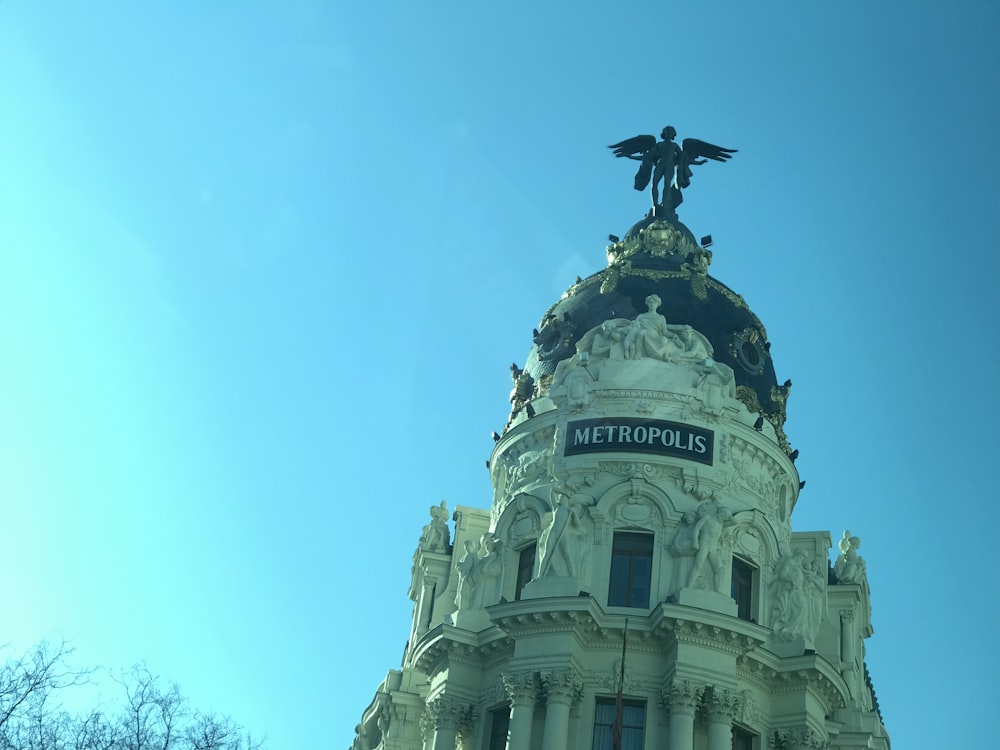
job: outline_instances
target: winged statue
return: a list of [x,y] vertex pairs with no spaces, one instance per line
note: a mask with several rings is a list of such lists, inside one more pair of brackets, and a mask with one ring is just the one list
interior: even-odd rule
[[[659,206],[674,210],[684,200],[680,190],[688,187],[692,173],[691,166],[704,164],[708,159],[723,162],[729,160],[737,150],[720,147],[697,139],[685,138],[680,146],[674,142],[676,131],[674,127],[668,126],[662,129],[660,142],[652,135],[639,135],[609,146],[613,150],[616,157],[633,159],[641,162],[635,177],[634,186],[636,190],[643,190],[652,182],[651,192],[654,209]],[[664,194],[662,204],[659,195],[659,182],[664,182]]]

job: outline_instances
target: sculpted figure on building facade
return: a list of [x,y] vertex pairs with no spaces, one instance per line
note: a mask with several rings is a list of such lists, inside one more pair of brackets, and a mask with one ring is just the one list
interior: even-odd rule
[[447,523],[449,516],[446,504],[443,500],[439,506],[430,506],[431,522],[424,526],[418,544],[418,548],[423,551],[442,554],[447,553],[450,541],[450,533]]
[[865,562],[856,551],[860,548],[861,542],[860,537],[852,536],[847,529],[838,544],[840,552],[834,566],[834,576],[838,583],[845,584],[851,583],[860,585],[866,576],[866,569]]
[[566,376],[563,382],[566,390],[567,406],[570,411],[580,411],[586,408],[589,403],[589,388],[592,377],[581,367],[572,367]]
[[673,558],[671,592],[675,592],[679,589],[687,585],[697,548],[694,531],[698,519],[696,512],[688,511],[683,516],[677,527],[673,538],[668,548]]
[[594,505],[594,498],[566,482],[562,489],[555,492],[555,504],[550,525],[543,531],[538,542],[539,564],[539,577],[551,576],[566,577],[585,577],[589,561],[589,553],[592,541],[592,522],[589,515],[589,508]]
[[[713,500],[702,503],[698,510],[697,519],[692,531],[695,558],[688,580],[688,587],[695,588],[701,578],[703,587],[724,593],[725,574],[726,572],[722,552],[722,543],[725,526],[733,524],[731,512]],[[703,575],[706,564],[711,570],[711,583],[704,582]]]
[[528,484],[531,480],[542,475],[546,472],[550,455],[547,450],[530,450],[523,453],[515,459],[507,461],[507,477],[506,486],[511,492],[517,487]]
[[822,572],[804,549],[793,553],[787,550],[778,561],[772,585],[772,628],[783,637],[801,636],[809,640],[815,639],[821,626],[825,601],[825,581]]
[[455,604],[458,611],[468,607],[472,589],[475,584],[475,570],[477,562],[477,554],[474,541],[467,539],[464,543],[465,552],[456,565],[455,569],[458,577],[458,583],[455,596]]
[[502,570],[502,556],[499,548],[502,542],[487,532],[481,539],[480,550],[472,581],[471,592],[468,606],[473,609],[482,607],[488,603],[493,604],[496,600],[486,602],[491,593],[495,593],[495,584]]
[[641,313],[631,322],[625,342],[625,356],[629,359],[638,359],[645,358],[661,360],[668,360],[672,342],[665,317],[657,312],[662,302],[661,298],[654,293],[646,297],[647,312]]

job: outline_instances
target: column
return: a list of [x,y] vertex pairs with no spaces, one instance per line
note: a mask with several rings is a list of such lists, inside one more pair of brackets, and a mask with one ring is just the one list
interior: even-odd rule
[[527,671],[502,674],[503,683],[511,706],[511,711],[507,744],[507,750],[530,750],[531,735],[535,705],[538,695],[538,686],[534,672]]
[[428,703],[421,721],[422,728],[425,736],[425,749],[430,750],[455,750],[459,733],[463,728],[467,728],[473,717],[473,707],[463,702],[458,701],[450,696],[445,695],[437,698]]
[[570,708],[582,697],[583,682],[573,669],[564,669],[542,673],[541,678],[546,698],[546,711],[543,740],[544,750],[567,750]]
[[675,680],[663,692],[663,702],[670,710],[670,719],[668,737],[670,750],[692,750],[693,746],[694,726],[694,716],[701,699],[704,689],[687,681]]
[[740,697],[728,691],[717,687],[711,687],[706,690],[703,703],[707,717],[708,729],[708,750],[732,750],[732,722],[740,708]]
[[425,575],[423,577],[416,634],[418,638],[427,632],[433,607],[433,602],[437,581],[434,577]]

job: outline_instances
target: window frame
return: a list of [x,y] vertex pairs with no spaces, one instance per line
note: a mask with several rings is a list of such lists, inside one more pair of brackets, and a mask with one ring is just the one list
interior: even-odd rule
[[[617,700],[616,696],[596,696],[594,706],[594,720],[591,750],[612,750],[613,744],[613,729]],[[631,750],[643,750],[645,743],[645,739],[647,712],[647,702],[641,699],[623,698],[623,707],[641,709],[642,724],[626,726],[624,721],[625,713],[623,709],[622,747]],[[602,706],[611,708],[611,723],[598,723]],[[626,729],[639,732],[639,740],[638,745],[626,743]],[[601,734],[607,736],[606,743],[603,736],[599,738],[598,733],[599,729],[604,730]]]
[[[652,594],[654,566],[653,561],[655,550],[655,533],[645,530],[620,529],[613,532],[611,551],[611,562],[609,567],[608,606],[649,609]],[[642,604],[634,601],[637,560],[648,560],[648,567],[645,594],[645,600]],[[616,585],[616,579],[620,574],[620,567],[623,558],[627,559],[627,571],[623,592]],[[638,543],[641,538],[644,550],[631,549],[622,549],[618,546],[627,547],[629,543]]]
[[[518,557],[514,589],[514,601],[521,600],[524,586],[533,579],[534,571],[537,560],[537,541],[534,541],[517,551]],[[527,555],[530,551],[530,564],[526,565],[528,559]]]
[[[731,566],[731,596],[737,605],[737,617],[748,622],[757,623],[757,612],[759,581],[759,569],[754,564],[742,557],[733,554]],[[738,581],[745,581],[746,585],[737,590]],[[737,575],[738,568],[742,568],[745,574]],[[745,590],[745,596],[736,596]]]

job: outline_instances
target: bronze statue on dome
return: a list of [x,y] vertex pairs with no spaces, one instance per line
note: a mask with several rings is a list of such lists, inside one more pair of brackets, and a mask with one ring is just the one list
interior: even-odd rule
[[[636,190],[643,190],[652,182],[651,192],[654,211],[660,207],[673,211],[683,200],[681,189],[689,187],[691,175],[691,166],[704,164],[707,159],[723,162],[728,160],[736,150],[721,147],[696,139],[686,138],[680,146],[674,142],[676,131],[674,127],[668,126],[661,131],[661,141],[657,141],[654,135],[639,135],[609,146],[614,152],[616,157],[637,160],[641,162],[633,183]],[[661,203],[659,192],[659,184],[662,179],[664,186],[664,195]]]

